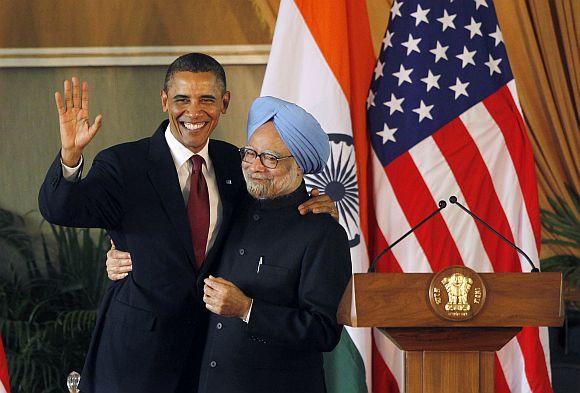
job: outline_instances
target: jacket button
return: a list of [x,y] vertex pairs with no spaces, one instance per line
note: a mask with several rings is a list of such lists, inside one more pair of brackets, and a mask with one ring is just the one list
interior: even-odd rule
[[245,253],[245,249],[241,248],[239,250],[239,255],[242,255],[242,257]]
[[221,322],[218,322],[216,326],[217,329],[220,330],[221,330],[223,326]]
[[258,214],[254,214],[253,216],[253,220],[256,221],[257,221],[261,218],[260,217]]
[[214,361],[211,361],[209,365],[210,365],[211,368],[215,368],[217,365],[218,364]]

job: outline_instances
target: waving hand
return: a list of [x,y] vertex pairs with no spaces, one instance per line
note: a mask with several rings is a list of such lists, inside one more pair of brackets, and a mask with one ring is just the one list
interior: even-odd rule
[[64,164],[73,167],[77,165],[84,149],[100,129],[102,118],[100,114],[96,117],[92,126],[89,122],[89,91],[87,82],[82,82],[82,92],[78,77],[73,77],[71,87],[71,81],[67,80],[64,83],[64,92],[65,100],[63,105],[62,97],[60,92],[55,92],[55,99],[59,117],[60,132],[62,149],[61,156]]

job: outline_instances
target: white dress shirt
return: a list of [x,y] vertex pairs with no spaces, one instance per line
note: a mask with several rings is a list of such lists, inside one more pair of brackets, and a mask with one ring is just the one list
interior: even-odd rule
[[[204,175],[208,188],[210,213],[209,230],[206,251],[206,255],[213,245],[217,236],[223,220],[223,210],[217,184],[214,168],[208,152],[208,142],[198,154],[204,159],[205,163],[202,167],[202,174]],[[173,159],[178,176],[180,188],[183,195],[185,206],[187,204],[190,188],[190,178],[192,170],[192,164],[190,158],[195,154],[178,141],[170,131],[169,124],[165,132],[165,137],[169,147],[171,155]]]
[[[208,237],[206,251],[206,256],[214,243],[223,220],[223,209],[218,189],[214,168],[208,153],[208,142],[198,154],[203,158],[206,164],[202,166],[202,172],[204,176],[208,187],[210,215]],[[190,159],[195,153],[192,152],[177,140],[170,131],[169,124],[165,132],[165,136],[177,173],[185,205],[187,205],[189,195],[192,166]],[[75,181],[81,178],[80,168],[83,162],[82,156],[78,165],[74,168],[66,166],[61,160],[63,176],[67,181]]]

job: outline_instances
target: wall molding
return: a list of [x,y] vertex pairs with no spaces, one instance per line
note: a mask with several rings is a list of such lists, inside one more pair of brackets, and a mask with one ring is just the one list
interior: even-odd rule
[[87,47],[41,48],[0,48],[0,68],[31,67],[62,67],[107,66],[156,66],[161,65],[166,66],[181,54],[192,52],[201,52],[210,55],[224,65],[258,65],[267,64],[271,45],[214,45],[210,46],[150,46],[128,47]]

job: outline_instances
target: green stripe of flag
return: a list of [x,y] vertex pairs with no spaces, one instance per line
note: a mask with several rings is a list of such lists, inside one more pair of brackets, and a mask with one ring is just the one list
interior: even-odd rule
[[324,365],[326,385],[328,393],[368,393],[365,377],[365,368],[363,360],[356,346],[350,337],[346,329],[343,329],[340,342],[332,352],[324,353]]

